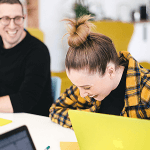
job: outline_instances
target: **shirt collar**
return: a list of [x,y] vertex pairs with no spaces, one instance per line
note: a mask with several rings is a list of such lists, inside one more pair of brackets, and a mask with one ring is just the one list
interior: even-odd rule
[[140,94],[141,96],[140,89],[141,77],[140,68],[140,64],[133,58],[129,52],[125,51],[123,52],[119,52],[119,57],[122,53],[123,55],[123,57],[128,60],[128,68],[126,78],[126,83],[125,100],[125,107],[138,105],[140,102]]

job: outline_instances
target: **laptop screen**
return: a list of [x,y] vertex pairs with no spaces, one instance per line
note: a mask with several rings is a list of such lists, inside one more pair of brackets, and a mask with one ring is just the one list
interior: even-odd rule
[[0,136],[0,150],[36,150],[30,135],[28,130],[26,126],[22,126],[18,128],[8,132],[1,135]]

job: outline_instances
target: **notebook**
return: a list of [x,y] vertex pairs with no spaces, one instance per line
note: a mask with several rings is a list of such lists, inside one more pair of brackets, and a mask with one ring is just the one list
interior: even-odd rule
[[36,149],[33,142],[28,129],[25,125],[12,130],[0,135],[0,150],[36,150]]
[[80,150],[79,147],[78,143],[76,142],[60,142],[60,149],[63,150]]
[[0,126],[3,126],[12,122],[12,120],[11,120],[0,118]]
[[119,116],[104,114],[90,112],[86,112],[75,110],[69,110],[68,112],[78,143],[80,150],[149,150],[150,148],[149,144],[150,136],[150,121],[148,120],[132,118]]

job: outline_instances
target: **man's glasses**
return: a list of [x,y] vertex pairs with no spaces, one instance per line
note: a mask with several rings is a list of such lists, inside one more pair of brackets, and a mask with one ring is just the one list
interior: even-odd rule
[[13,18],[7,17],[9,16],[5,16],[1,18],[0,17],[0,22],[1,24],[6,26],[10,24],[11,19],[13,19],[15,24],[17,25],[21,25],[24,21],[24,17],[20,16],[17,16]]

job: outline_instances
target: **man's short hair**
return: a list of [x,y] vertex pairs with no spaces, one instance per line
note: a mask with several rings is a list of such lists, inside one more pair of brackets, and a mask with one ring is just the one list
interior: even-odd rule
[[3,3],[12,4],[20,4],[21,5],[23,14],[24,14],[23,6],[21,2],[18,0],[0,0],[0,4],[5,4]]

